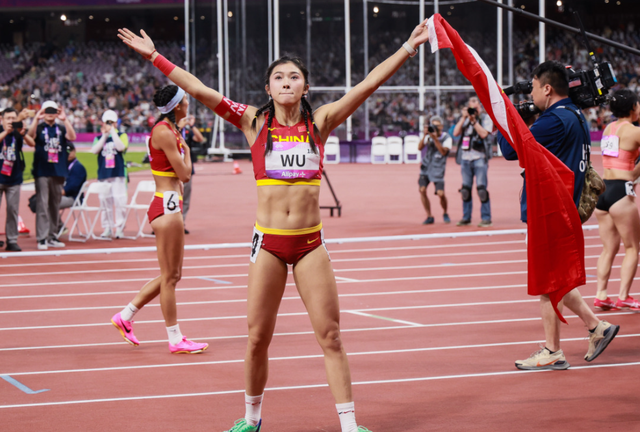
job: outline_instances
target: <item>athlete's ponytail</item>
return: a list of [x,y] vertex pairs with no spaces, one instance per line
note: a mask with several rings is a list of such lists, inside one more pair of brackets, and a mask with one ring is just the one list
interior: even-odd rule
[[[163,107],[167,105],[173,98],[178,92],[178,86],[174,85],[168,85],[155,92],[153,100],[156,107]],[[154,125],[157,124],[167,118],[177,126],[174,109],[172,111],[166,114],[161,114],[159,118],[156,121]]]

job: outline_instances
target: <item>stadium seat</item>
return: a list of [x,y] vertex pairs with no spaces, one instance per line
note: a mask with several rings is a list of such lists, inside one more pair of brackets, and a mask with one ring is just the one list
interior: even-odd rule
[[328,137],[324,147],[324,164],[340,164],[340,150],[339,137],[335,136]]
[[[90,206],[89,203],[92,196],[110,193],[111,188],[111,184],[106,182],[92,182],[94,183],[85,182],[82,186],[80,191],[69,212],[68,216],[59,233],[59,236],[68,224],[71,217],[75,217],[67,236],[69,241],[75,241],[86,242],[88,238],[103,240],[111,240],[110,237],[103,238],[95,235],[94,230],[95,226],[101,215],[106,209],[101,206]],[[96,212],[95,217],[91,220],[90,212]],[[84,227],[84,232],[80,225],[81,220]],[[74,233],[77,228],[77,237],[74,237]],[[109,227],[112,231],[114,227]]]
[[418,149],[420,137],[416,135],[407,135],[404,139],[404,163],[421,163],[421,153]]
[[[139,194],[142,193],[151,193],[151,198],[152,198],[156,190],[155,180],[144,180],[139,182],[129,204],[125,206],[127,210],[125,217],[123,231],[126,226],[131,211],[133,211],[137,225],[137,233],[133,236],[123,235],[123,238],[132,239],[136,239],[139,237],[155,237],[151,234],[145,234],[143,230],[148,220],[146,213],[149,207],[151,199],[149,201],[141,204]],[[138,210],[142,210],[145,212],[141,221]]]
[[387,143],[387,138],[381,136],[372,138],[371,149],[371,164],[383,164],[388,162]]
[[387,162],[391,164],[399,164],[403,163],[403,142],[401,137],[394,136],[387,138],[387,153],[388,155]]

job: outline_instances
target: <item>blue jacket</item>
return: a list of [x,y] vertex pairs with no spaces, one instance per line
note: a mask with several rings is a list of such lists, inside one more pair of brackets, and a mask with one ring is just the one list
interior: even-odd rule
[[[543,146],[557,157],[570,169],[574,172],[574,189],[573,198],[577,208],[582,192],[586,170],[590,154],[590,135],[587,122],[581,111],[568,97],[559,101],[544,111],[531,127],[530,130],[537,142]],[[506,160],[518,160],[517,154],[505,138],[499,132],[498,143]],[[527,222],[526,183],[525,179],[520,201],[521,205],[521,218],[522,222]]]
[[65,196],[71,197],[75,199],[80,191],[82,184],[86,181],[87,177],[87,173],[85,168],[78,159],[75,159],[69,163],[68,168],[68,175],[65,182],[64,186]]

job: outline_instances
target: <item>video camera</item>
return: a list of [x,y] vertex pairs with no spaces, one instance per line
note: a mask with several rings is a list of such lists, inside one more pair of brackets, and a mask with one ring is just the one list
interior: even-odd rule
[[[572,66],[567,66],[567,77],[569,84],[569,97],[580,109],[584,109],[600,105],[608,101],[608,90],[617,83],[616,76],[609,62],[604,62],[596,65],[593,69],[586,71],[581,70],[575,71]],[[523,81],[504,89],[505,95],[518,94],[530,94],[532,90],[532,81]],[[531,101],[525,101],[516,106],[519,114],[525,119],[540,112]]]

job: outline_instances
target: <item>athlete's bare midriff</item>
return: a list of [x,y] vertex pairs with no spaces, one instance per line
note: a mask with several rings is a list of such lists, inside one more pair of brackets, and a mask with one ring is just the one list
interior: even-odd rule
[[180,180],[175,177],[169,177],[159,176],[153,175],[153,178],[156,184],[156,192],[163,193],[167,191],[174,191],[180,193]]
[[257,222],[261,227],[277,229],[301,229],[317,226],[321,221],[319,203],[320,186],[304,186],[270,185],[258,187],[258,199]]

